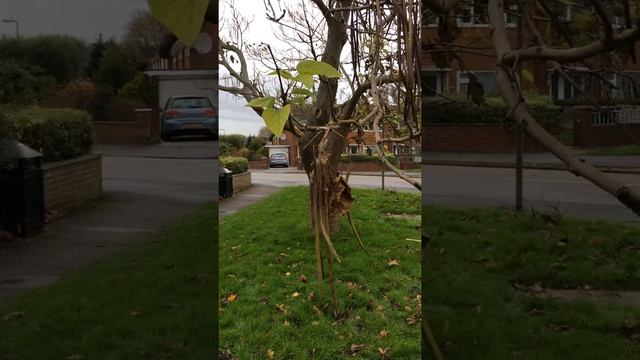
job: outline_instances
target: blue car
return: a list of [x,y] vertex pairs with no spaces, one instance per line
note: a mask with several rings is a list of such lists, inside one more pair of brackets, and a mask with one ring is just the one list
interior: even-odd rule
[[173,96],[168,99],[164,109],[161,111],[161,135],[163,140],[168,140],[175,136],[190,135],[204,135],[211,139],[218,140],[218,116],[216,108],[213,106],[209,98],[204,96]]

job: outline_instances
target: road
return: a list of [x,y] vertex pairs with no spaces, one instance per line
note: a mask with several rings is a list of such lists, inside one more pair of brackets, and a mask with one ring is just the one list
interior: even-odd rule
[[[287,169],[274,169],[265,170],[256,170],[252,171],[252,183],[276,187],[283,187],[301,185],[308,185],[308,180],[306,174],[302,173],[287,173]],[[354,188],[365,188],[381,189],[381,178],[378,176],[373,176],[351,175],[349,179],[350,186]],[[396,177],[385,177],[385,188],[398,191],[419,192],[416,188],[409,184],[405,181]]]
[[[639,218],[610,195],[584,179],[577,177],[566,171],[542,170],[524,170],[524,196],[526,208],[534,207],[540,210],[550,210],[553,205],[570,216],[592,219],[596,218],[629,222],[637,222]],[[438,166],[423,165],[422,173],[423,185],[423,204],[469,207],[488,207],[514,204],[515,190],[515,169]],[[620,174],[609,174],[634,188],[640,188],[640,175]]]

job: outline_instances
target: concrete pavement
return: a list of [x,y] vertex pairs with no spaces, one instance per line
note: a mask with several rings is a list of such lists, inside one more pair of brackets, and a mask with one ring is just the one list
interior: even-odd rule
[[[217,160],[203,159],[184,159],[195,149],[187,150],[183,153],[174,149],[177,158],[169,159],[142,157],[103,156],[104,194],[103,198],[76,211],[59,220],[47,225],[44,233],[29,239],[15,239],[9,242],[0,242],[0,302],[31,289],[50,284],[63,275],[145,239],[163,225],[171,223],[205,203],[217,200],[218,180],[217,173],[218,165]],[[199,148],[199,144],[194,144],[194,148]]]
[[[639,218],[613,197],[589,182],[566,171],[544,170],[524,170],[524,204],[527,209],[532,207],[541,210],[550,210],[555,207],[569,216],[592,219],[603,219],[628,222],[638,222]],[[422,194],[423,204],[462,207],[494,207],[504,205],[513,207],[515,195],[515,171],[510,169],[478,167],[443,166],[423,165],[423,189]],[[630,174],[610,174],[634,188],[640,188],[640,175]]]
[[[515,167],[515,159],[516,155],[513,153],[468,153],[446,152],[433,152],[429,151],[422,154],[422,165],[429,165],[461,166],[480,167],[511,168]],[[597,156],[583,155],[580,150],[572,150],[578,157],[606,172],[631,173],[640,174],[640,156]],[[523,153],[524,168],[541,169],[566,170],[566,166],[552,154],[547,152],[538,152],[534,153]]]
[[107,156],[147,158],[187,159],[213,159],[218,157],[219,151],[219,141],[206,141],[186,139],[181,138],[177,140],[151,145],[112,145],[100,144],[94,146],[93,152]]

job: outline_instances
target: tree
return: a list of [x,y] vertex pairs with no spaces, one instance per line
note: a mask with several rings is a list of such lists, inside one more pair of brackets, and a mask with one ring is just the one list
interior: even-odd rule
[[150,13],[147,11],[137,10],[132,14],[127,26],[127,32],[124,37],[124,42],[134,45],[140,49],[143,57],[148,61],[157,55],[159,47],[170,33],[167,28]]
[[127,83],[135,78],[139,71],[144,70],[145,62],[139,50],[134,47],[124,44],[111,43],[106,48],[100,62],[98,77],[98,81],[102,87],[109,88],[115,94]]
[[54,82],[54,79],[50,76],[42,74],[42,71],[36,68],[32,68],[28,69],[14,62],[8,61],[0,61],[0,103],[22,106],[28,106],[42,99]]
[[[229,35],[220,42],[219,61],[229,74],[229,84],[220,85],[219,89],[243,97],[254,110],[264,118],[267,127],[276,137],[285,129],[291,132],[299,141],[303,168],[309,177],[310,195],[310,218],[315,240],[318,278],[321,282],[324,274],[322,243],[326,245],[326,256],[332,288],[332,260],[341,261],[331,239],[331,233],[338,229],[341,217],[346,216],[356,238],[361,241],[350,216],[353,200],[347,178],[337,171],[348,133],[361,132],[366,127],[374,128],[381,161],[390,169],[420,190],[421,184],[397,169],[386,157],[385,144],[409,141],[420,136],[420,123],[417,116],[419,75],[417,70],[419,61],[418,38],[420,3],[400,0],[359,4],[346,0],[330,1],[314,0],[310,6],[307,1],[277,9],[271,1],[264,2],[268,19],[278,26],[277,36],[292,47],[279,51],[268,44],[245,44],[242,35],[248,27],[248,22],[230,4],[232,16],[227,25]],[[404,136],[398,136],[396,126],[388,126],[385,134],[380,130],[389,119],[389,111],[394,107],[402,114]],[[260,73],[269,73],[271,77],[260,77]],[[358,110],[367,107],[368,113]],[[351,50],[343,55],[344,48]]]
[[262,143],[266,143],[272,140],[273,134],[269,129],[265,127],[261,127],[261,128],[258,133],[257,138],[258,138],[264,142]]

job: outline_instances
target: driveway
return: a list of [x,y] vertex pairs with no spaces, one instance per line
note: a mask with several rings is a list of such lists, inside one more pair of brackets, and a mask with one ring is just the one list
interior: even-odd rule
[[200,145],[195,145],[182,153],[174,148],[174,158],[161,158],[143,157],[141,153],[124,156],[103,156],[104,197],[57,221],[49,224],[41,235],[27,239],[16,239],[10,242],[0,242],[0,301],[34,288],[50,284],[63,275],[121,250],[145,239],[163,225],[171,223],[205,203],[217,200],[217,159],[187,159]]

